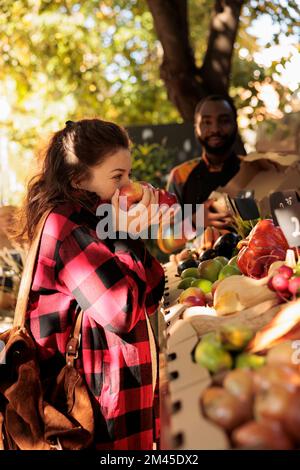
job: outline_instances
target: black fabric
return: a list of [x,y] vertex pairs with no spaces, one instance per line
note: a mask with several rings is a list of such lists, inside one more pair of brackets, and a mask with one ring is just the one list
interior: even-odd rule
[[205,202],[213,191],[219,187],[225,186],[238,172],[240,168],[240,161],[236,154],[232,154],[225,162],[221,171],[219,172],[210,172],[204,160],[202,158],[190,174],[184,186],[183,191],[182,204],[191,204],[195,213],[196,208],[196,204],[200,204]]

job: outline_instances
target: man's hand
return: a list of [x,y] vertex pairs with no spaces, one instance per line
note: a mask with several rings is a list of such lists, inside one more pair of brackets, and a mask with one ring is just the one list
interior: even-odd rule
[[224,229],[232,224],[232,218],[229,212],[225,211],[221,212],[216,212],[214,208],[213,209],[214,200],[210,199],[204,203],[204,225],[205,227],[210,226],[212,226],[218,229]]

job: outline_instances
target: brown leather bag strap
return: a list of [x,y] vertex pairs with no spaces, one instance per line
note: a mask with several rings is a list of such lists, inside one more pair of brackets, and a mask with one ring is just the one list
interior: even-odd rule
[[15,311],[13,326],[22,328],[24,327],[27,308],[29,295],[32,282],[32,278],[37,254],[44,225],[47,218],[52,209],[48,209],[45,213],[40,220],[36,230],[36,234],[29,248],[24,267],[20,284]]
[[[47,218],[52,209],[48,209],[42,217],[37,227],[35,235],[32,242],[29,247],[23,271],[16,304],[13,326],[16,327],[23,328],[25,324],[28,301],[32,282],[33,272],[44,226]],[[72,365],[74,364],[74,360],[78,357],[78,350],[80,345],[81,329],[83,314],[82,310],[80,310],[76,317],[73,329],[71,332],[70,338],[67,344],[66,356],[67,364]]]
[[78,353],[80,345],[81,335],[81,331],[83,315],[83,311],[81,310],[80,310],[76,317],[74,326],[73,330],[70,335],[69,339],[66,346],[66,362],[68,366],[74,367],[74,362],[78,357]]

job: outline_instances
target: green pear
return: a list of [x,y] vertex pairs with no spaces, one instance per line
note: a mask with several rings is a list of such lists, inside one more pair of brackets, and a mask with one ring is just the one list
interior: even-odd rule
[[237,260],[238,256],[237,255],[233,257],[229,260],[228,265],[237,267],[238,269]]
[[189,267],[191,268],[186,268],[186,269],[182,271],[181,275],[181,279],[190,278],[188,277],[198,278],[200,277],[199,274],[198,268],[196,267]]
[[206,260],[200,263],[198,267],[199,277],[202,278],[206,279],[212,282],[212,283],[216,281],[218,278],[219,273],[221,270],[223,266],[222,265],[219,261],[214,259],[209,259],[211,260]]
[[233,360],[229,352],[225,350],[217,344],[213,342],[205,341],[200,341],[196,347],[194,352],[194,356],[195,362],[208,369],[210,372],[215,373],[225,370],[231,369],[233,365]]
[[229,261],[228,258],[227,258],[224,256],[218,256],[213,259],[219,261],[222,265],[223,266],[227,265]]
[[223,346],[226,350],[239,351],[243,350],[254,336],[254,331],[245,325],[239,324],[240,325],[234,324],[226,324],[221,326],[220,331],[220,335]]
[[183,279],[182,279],[180,283],[178,284],[177,288],[180,289],[184,289],[184,290],[190,287],[191,287],[192,282],[196,280],[194,277],[187,277]]
[[266,359],[264,356],[261,356],[257,354],[253,354],[243,353],[241,354],[237,355],[235,364],[236,368],[244,368],[257,369],[265,365]]
[[192,287],[197,287],[201,289],[205,294],[210,293],[212,288],[212,282],[206,279],[196,279],[192,281],[191,286]]
[[241,273],[239,269],[233,265],[227,265],[223,267],[219,273],[218,278],[218,280],[222,280],[233,275],[241,275]]

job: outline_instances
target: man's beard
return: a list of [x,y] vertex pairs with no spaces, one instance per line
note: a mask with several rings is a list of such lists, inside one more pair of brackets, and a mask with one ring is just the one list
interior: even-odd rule
[[208,138],[202,139],[202,138],[198,136],[198,139],[201,144],[204,148],[208,154],[219,156],[222,156],[223,154],[227,154],[228,152],[233,146],[235,142],[237,134],[237,131],[234,131],[231,135],[224,137],[220,135],[216,134],[214,136],[219,138],[223,141],[221,145],[215,146],[209,144],[209,140],[212,136]]

